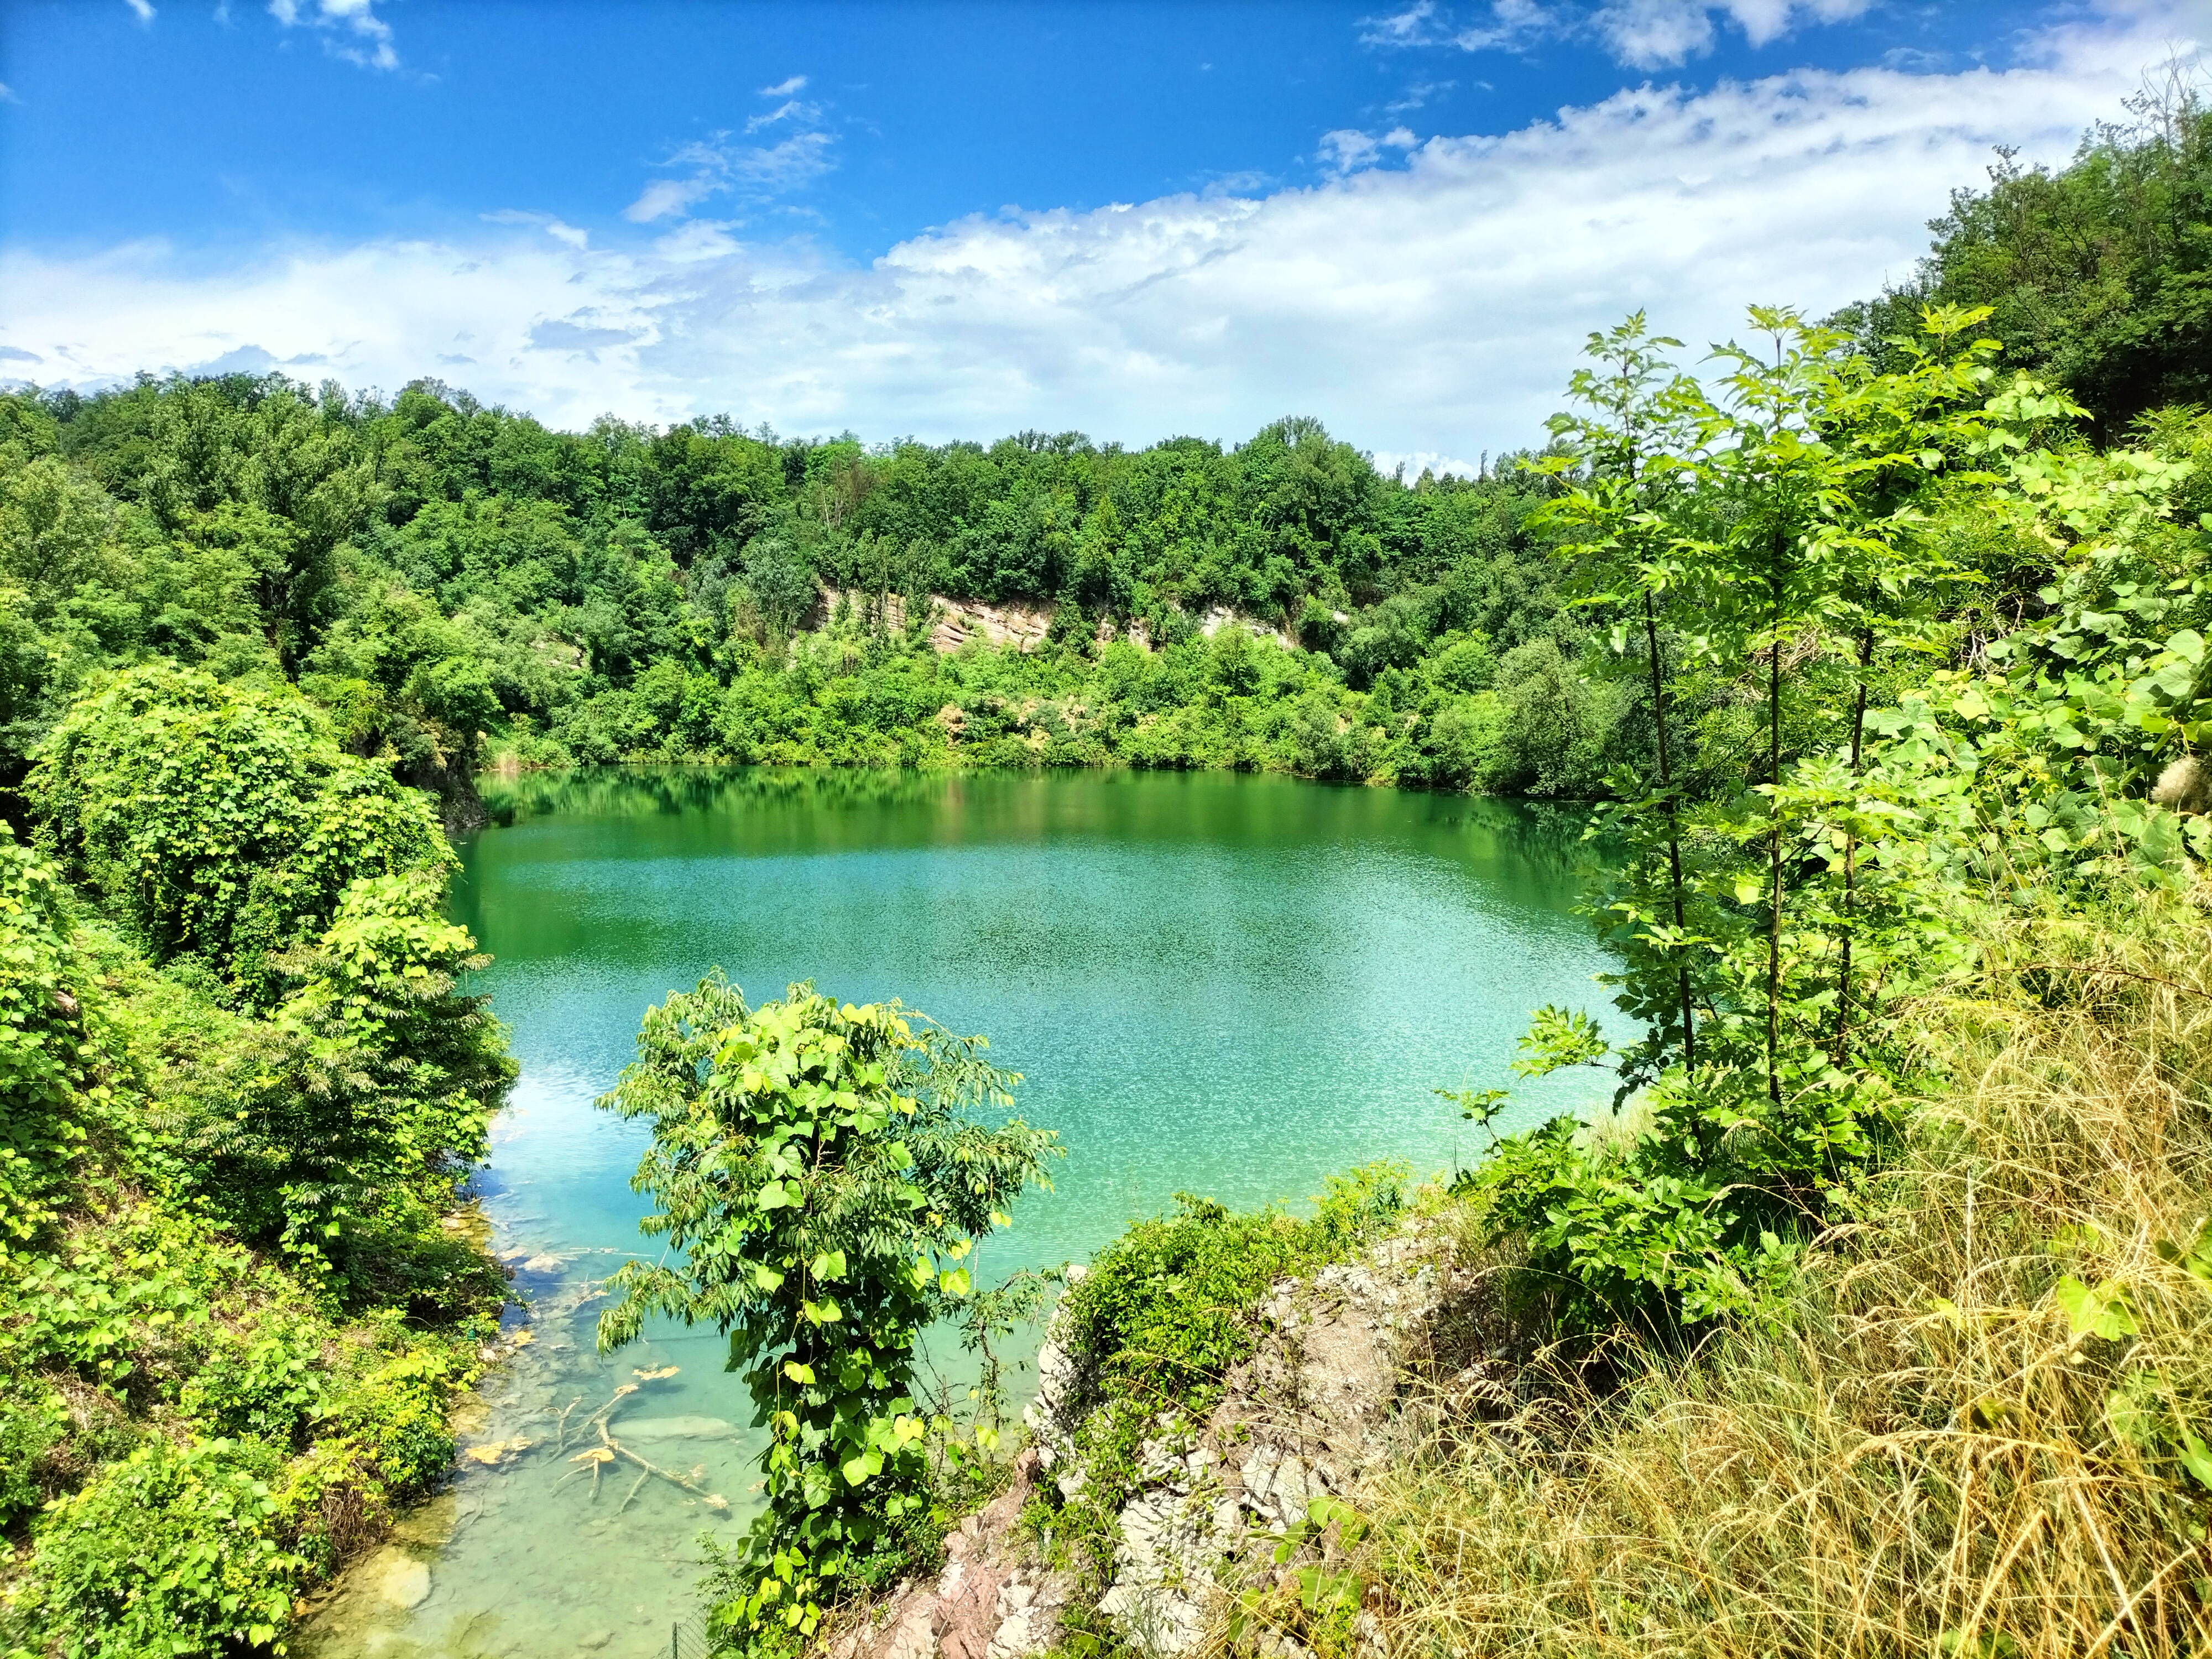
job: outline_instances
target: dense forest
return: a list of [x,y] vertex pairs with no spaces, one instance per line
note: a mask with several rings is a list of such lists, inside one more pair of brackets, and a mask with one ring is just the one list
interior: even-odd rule
[[[514,1064],[465,981],[475,947],[441,906],[484,768],[702,757],[792,764],[1203,766],[1597,800],[1616,857],[1592,905],[1617,953],[1625,1042],[1565,1013],[1538,1017],[1522,1064],[1613,1067],[1628,1126],[1598,1138],[1568,1121],[1504,1142],[1452,1200],[1587,1389],[1626,1389],[1640,1416],[1577,1405],[1573,1440],[1449,1438],[1350,1567],[1422,1592],[1452,1646],[1601,1652],[1679,1626],[1675,1651],[1885,1651],[1886,1624],[1854,1646],[1775,1613],[1848,1591],[1943,1653],[2200,1650],[2205,1580],[2163,1577],[2155,1628],[2133,1612],[2152,1559],[2201,1557],[2212,1331],[2199,1201],[2209,1148],[2202,948],[2212,672],[2212,418],[2202,410],[2212,124],[2185,97],[2093,134],[2065,169],[1998,168],[1955,199],[1914,283],[1831,320],[1754,312],[1746,344],[1705,359],[1634,320],[1600,337],[1547,441],[1468,478],[1390,477],[1310,420],[1284,420],[1235,448],[1185,437],[1138,452],[1032,433],[985,447],[781,440],[720,421],[562,434],[426,380],[392,398],[246,377],[0,396],[0,1638],[23,1654],[218,1653],[279,1640],[296,1601],[451,1463],[446,1402],[486,1362],[504,1287],[460,1201]],[[1844,1419],[1899,1438],[1802,1507],[1832,1530],[1714,1562],[1687,1544],[1607,1556],[1571,1518],[1609,1504],[1617,1537],[1709,1500],[1756,1513],[1794,1488],[1573,1480],[1692,1453],[1620,1437],[1697,1390],[1751,1402],[1730,1432]],[[927,1485],[883,1340],[867,1389],[805,1404],[858,1434],[833,1535],[811,1522],[830,1468],[795,1415],[756,1562],[732,1565],[724,1634],[766,1651],[791,1640],[776,1595],[837,1595]],[[947,1170],[991,1078],[887,1013],[817,1000],[720,1010],[736,1043],[822,1069],[865,1140],[922,1097]],[[776,1166],[760,1208],[763,1308],[799,1267],[873,1286],[907,1335],[969,1285],[902,1284],[882,1237],[834,1253],[775,1230],[850,1196],[835,1164]],[[624,1109],[696,1135],[702,1060],[675,1013],[650,1030]],[[917,1247],[956,1256],[1042,1156],[1020,1138],[984,1148],[1004,1168]],[[753,1068],[769,1163],[827,1129],[808,1101]],[[1012,605],[1043,621],[1036,646],[937,645],[943,616]],[[655,1194],[679,1238],[719,1222],[720,1198],[673,1163]],[[2089,1589],[2023,1601],[2004,1586],[2067,1540]],[[634,1285],[619,1319],[729,1304],[671,1273]],[[1893,1568],[1850,1582],[1848,1552],[1905,1492]],[[1321,1651],[1352,1651],[1351,1625],[1316,1600],[1283,1614]],[[1465,1510],[1456,1566],[1424,1541],[1420,1518]],[[831,1378],[838,1332],[770,1363]],[[2017,1548],[1966,1540],[1974,1485]],[[2093,1591],[2115,1622],[2100,1638],[2059,1617]],[[1525,1592],[1501,1612],[1468,1563]]]

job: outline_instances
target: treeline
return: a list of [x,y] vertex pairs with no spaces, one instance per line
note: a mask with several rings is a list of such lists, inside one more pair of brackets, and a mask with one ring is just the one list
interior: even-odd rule
[[[785,440],[715,417],[659,431],[610,419],[565,434],[424,380],[392,398],[239,376],[155,381],[92,396],[27,390],[0,398],[0,781],[18,787],[33,746],[101,667],[165,656],[217,676],[287,678],[330,712],[340,743],[446,798],[452,823],[474,820],[470,778],[497,751],[523,766],[690,757],[786,763],[1232,766],[1449,788],[1587,798],[1648,745],[1649,690],[1620,669],[1610,609],[1568,602],[1543,512],[1562,480],[1506,456],[1474,479],[1389,477],[1310,419],[1280,421],[1237,447],[1184,437],[1139,451],[1030,432],[992,445]],[[2087,138],[2075,163],[2057,173],[2001,163],[1986,189],[1959,191],[1914,282],[1842,316],[1860,352],[1883,364],[1927,303],[1989,306],[2004,367],[2038,372],[2081,401],[2090,434],[2112,438],[2150,408],[2197,396],[2211,353],[2200,282],[2212,138],[2196,106],[2179,94]],[[931,597],[1047,607],[1053,621],[1043,650],[974,648],[945,660],[926,644]],[[1218,627],[1224,612],[1254,625],[1255,640]]]
[[[268,379],[152,382],[92,398],[25,392],[0,400],[0,535],[6,536],[9,624],[0,641],[0,775],[16,783],[39,738],[100,666],[162,655],[217,675],[289,678],[331,712],[342,742],[467,810],[469,778],[495,746],[526,765],[688,757],[783,763],[1227,765],[1542,793],[1595,787],[1617,707],[1573,688],[1589,629],[1560,607],[1531,517],[1553,486],[1508,466],[1480,480],[1388,477],[1310,421],[1281,422],[1237,448],[1181,439],[1137,453],[1034,434],[983,447],[781,442],[711,421],[657,433],[609,421],[567,434],[423,383],[386,404]],[[1051,607],[1048,647],[1027,658],[979,648],[945,663],[926,644],[932,596]],[[1249,636],[1257,631],[1300,641],[1295,653]],[[1253,626],[1204,630],[1226,611]]]

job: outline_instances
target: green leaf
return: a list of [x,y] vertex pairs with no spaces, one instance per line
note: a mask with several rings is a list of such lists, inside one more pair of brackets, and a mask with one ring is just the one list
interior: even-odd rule
[[2062,1277],[2053,1290],[2053,1299],[2066,1314],[2075,1340],[2091,1336],[2114,1341],[2137,1333],[2125,1288],[2109,1279],[2092,1290],[2069,1275]]

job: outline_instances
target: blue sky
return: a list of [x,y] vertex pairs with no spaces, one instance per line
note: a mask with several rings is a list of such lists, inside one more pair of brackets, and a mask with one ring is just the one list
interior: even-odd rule
[[2150,62],[2211,32],[2200,3],[1934,4],[1877,0],[1480,0],[1470,5],[515,5],[403,0],[9,0],[0,49],[0,374],[86,386],[146,369],[270,366],[390,389],[426,373],[568,425],[602,411],[659,422],[719,410],[785,429],[985,437],[1030,424],[1140,442],[1178,430],[1237,439],[1279,413],[1311,411],[1383,454],[1460,461],[1531,438],[1584,332],[1642,303],[1678,332],[1720,331],[1752,300],[1832,305],[1907,270],[1949,185],[1974,180],[1994,142],[2062,157],[2087,120],[2112,116]]

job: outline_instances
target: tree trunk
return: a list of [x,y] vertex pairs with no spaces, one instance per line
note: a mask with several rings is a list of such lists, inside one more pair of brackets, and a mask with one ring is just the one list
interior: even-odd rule
[[[1678,934],[1686,928],[1677,801],[1672,787],[1667,729],[1663,677],[1656,628],[1656,605],[1648,586],[1643,593],[1644,620],[1647,640],[1655,726],[1657,775],[1667,809],[1672,909]],[[1691,973],[1686,959],[1678,960],[1678,977],[1685,1065],[1694,1072],[1696,1059]]]
[[[1847,1058],[1853,945],[1856,924],[1856,833],[1847,830],[1844,861],[1844,927],[1842,934],[1838,987],[1838,1024],[1832,1061],[1841,1070]],[[1850,775],[1856,781],[1862,770],[1863,727],[1868,694],[1866,678],[1875,646],[1871,624],[1863,629],[1859,643],[1858,680],[1856,695],[1850,748]]]
[[1780,797],[1781,781],[1780,630],[1782,617],[1780,565],[1783,554],[1782,538],[1778,531],[1774,550],[1773,623],[1770,649],[1770,734],[1769,755],[1771,835],[1770,838],[1771,908],[1768,944],[1767,1029],[1767,1081],[1771,1103],[1779,1105],[1781,1096],[1778,1074],[1781,939],[1784,907],[1783,832]]

